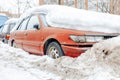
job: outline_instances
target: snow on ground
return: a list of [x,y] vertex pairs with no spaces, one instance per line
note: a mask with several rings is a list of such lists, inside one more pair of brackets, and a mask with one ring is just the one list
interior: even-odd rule
[[103,41],[100,42],[96,44],[90,49],[77,58],[73,58],[65,56],[55,60],[56,59],[52,59],[46,56],[38,56],[30,54],[20,49],[16,49],[4,44],[1,41],[0,46],[0,80],[120,80],[120,37],[117,37],[115,38]]
[[51,73],[51,72],[41,69],[38,68],[40,68],[39,65],[40,62],[45,62],[46,60],[49,61],[46,59],[52,60],[46,56],[42,57],[28,54],[28,53],[20,49],[17,49],[9,47],[9,46],[2,43],[0,43],[0,52],[1,50],[0,55],[0,80],[60,80],[60,77],[56,75]]

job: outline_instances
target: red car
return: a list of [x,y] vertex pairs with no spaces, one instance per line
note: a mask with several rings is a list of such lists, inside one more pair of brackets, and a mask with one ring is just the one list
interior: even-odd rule
[[24,18],[23,16],[20,22],[16,28],[16,30],[10,33],[10,37],[9,44],[12,46],[22,48],[24,50],[34,54],[41,55],[48,55],[53,58],[57,58],[65,55],[66,56],[76,57],[80,55],[80,54],[84,52],[88,49],[92,47],[93,44],[101,40],[113,37],[114,35],[108,34],[101,32],[94,32],[90,31],[76,30],[72,29],[60,28],[52,26],[51,26],[47,23],[46,18],[47,13],[45,12],[46,13],[39,11],[42,9],[38,10],[38,8],[36,12],[35,10],[31,12],[26,16]]

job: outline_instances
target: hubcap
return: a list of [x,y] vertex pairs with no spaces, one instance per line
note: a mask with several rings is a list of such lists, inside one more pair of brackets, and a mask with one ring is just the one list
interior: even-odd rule
[[49,48],[48,52],[48,56],[49,56],[55,59],[58,58],[59,58],[59,52],[57,48],[53,46]]

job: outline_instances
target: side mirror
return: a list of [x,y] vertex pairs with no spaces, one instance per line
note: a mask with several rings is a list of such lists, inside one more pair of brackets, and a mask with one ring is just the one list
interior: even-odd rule
[[35,24],[33,27],[38,30],[40,29],[39,26],[39,24]]

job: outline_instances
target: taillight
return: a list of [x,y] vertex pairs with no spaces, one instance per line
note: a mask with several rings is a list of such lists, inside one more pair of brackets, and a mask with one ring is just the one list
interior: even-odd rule
[[8,33],[6,36],[7,41],[8,39],[9,41],[10,36]]

